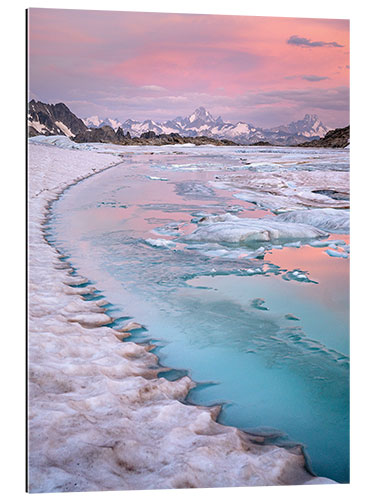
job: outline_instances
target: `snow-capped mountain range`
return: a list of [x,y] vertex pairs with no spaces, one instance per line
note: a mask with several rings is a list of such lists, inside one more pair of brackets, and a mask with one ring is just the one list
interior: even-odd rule
[[106,125],[111,127],[112,128],[116,131],[122,124],[121,123],[118,119],[113,119],[109,118],[101,119],[96,115],[83,119],[83,121],[87,127],[92,128],[99,128]]
[[158,134],[164,134],[177,133],[183,136],[194,137],[202,135],[219,139],[228,139],[243,144],[251,144],[260,141],[267,141],[273,144],[291,145],[306,141],[323,137],[330,129],[323,124],[316,115],[305,114],[304,119],[269,129],[257,127],[250,123],[242,122],[232,123],[223,121],[222,117],[215,118],[203,107],[199,107],[190,115],[186,117],[179,116],[172,120],[157,122],[150,120],[139,121],[128,119],[122,123],[117,119],[101,119],[96,115],[83,120],[88,127],[95,128],[109,125],[116,130],[121,126],[125,133],[129,131],[132,137],[138,137],[145,132],[152,131]]
[[28,117],[29,135],[65,135],[72,138],[78,134],[83,133],[87,130],[109,126],[116,131],[121,127],[125,135],[129,132],[132,137],[140,137],[143,133],[151,131],[158,135],[174,133],[184,137],[195,137],[204,136],[215,139],[227,139],[240,144],[252,144],[262,141],[277,145],[293,145],[324,137],[329,130],[319,119],[316,115],[305,114],[304,119],[292,122],[288,124],[268,129],[257,127],[250,123],[242,122],[232,123],[224,121],[220,116],[215,118],[203,107],[199,107],[190,115],[186,117],[179,116],[174,119],[161,122],[150,120],[139,121],[128,119],[122,123],[117,119],[108,118],[102,119],[97,116],[92,116],[83,120],[77,117],[64,103],[48,104],[37,101],[31,100],[28,107]]

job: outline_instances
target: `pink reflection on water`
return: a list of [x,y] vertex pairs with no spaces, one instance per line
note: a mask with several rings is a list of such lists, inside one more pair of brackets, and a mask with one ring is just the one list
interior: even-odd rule
[[[307,300],[318,300],[326,306],[335,311],[342,311],[344,304],[344,311],[348,307],[349,289],[349,259],[331,257],[325,253],[326,248],[317,248],[306,245],[300,248],[292,248],[274,249],[266,256],[272,263],[279,266],[284,269],[290,270],[299,269],[307,272],[310,279],[324,286],[317,287],[310,283],[305,285],[298,283],[299,289],[299,293]],[[349,244],[350,235],[332,234],[329,239],[336,240],[342,240]]]

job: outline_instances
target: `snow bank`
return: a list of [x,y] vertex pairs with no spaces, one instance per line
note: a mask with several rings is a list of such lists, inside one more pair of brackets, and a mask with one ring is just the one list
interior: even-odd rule
[[29,150],[29,374],[29,488],[31,492],[77,491],[294,484],[303,483],[312,479],[305,469],[304,457],[299,447],[289,450],[274,446],[257,444],[251,436],[234,428],[216,423],[219,408],[197,407],[181,403],[195,383],[186,376],[174,382],[158,377],[157,359],[148,347],[120,341],[125,335],[103,325],[105,311],[94,301],[84,301],[82,295],[95,289],[93,285],[75,287],[69,284],[71,269],[56,249],[50,246],[44,238],[43,225],[48,215],[48,206],[68,185],[115,163],[117,157],[84,151],[73,151],[31,144]]
[[29,144],[41,144],[49,146],[54,146],[63,149],[84,151],[88,151],[106,153],[117,155],[122,152],[124,152],[124,146],[120,146],[112,144],[98,143],[76,143],[66,136],[55,135],[51,136],[47,136],[39,135],[41,136],[36,136],[29,139]]

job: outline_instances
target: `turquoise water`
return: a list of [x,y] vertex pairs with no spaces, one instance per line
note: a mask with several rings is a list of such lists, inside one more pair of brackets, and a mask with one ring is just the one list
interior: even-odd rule
[[[189,395],[188,401],[199,404],[223,404],[220,422],[263,434],[280,444],[302,443],[314,473],[343,482],[349,481],[349,403],[348,260],[329,257],[322,248],[311,247],[270,249],[263,259],[248,259],[245,249],[222,247],[218,257],[216,249],[190,246],[183,237],[194,230],[200,213],[218,214],[230,211],[241,217],[261,217],[271,214],[233,196],[233,192],[215,189],[209,182],[230,165],[231,169],[242,168],[238,158],[231,149],[213,148],[200,155],[194,147],[194,153],[174,154],[172,150],[152,155],[141,149],[127,156],[122,164],[72,186],[53,206],[49,238],[65,253],[79,274],[87,276],[110,302],[108,313],[115,318],[134,318],[146,327],[133,335],[130,340],[154,343],[161,364],[179,370],[165,376],[187,373],[199,384]],[[306,273],[309,279],[302,281],[290,280],[288,272],[296,270]],[[321,169],[327,164],[327,154],[320,163],[315,150],[313,165]],[[172,242],[169,246],[156,247],[153,242],[161,239]],[[338,158],[338,170],[345,168],[347,157]],[[347,237],[332,234],[333,239]]]

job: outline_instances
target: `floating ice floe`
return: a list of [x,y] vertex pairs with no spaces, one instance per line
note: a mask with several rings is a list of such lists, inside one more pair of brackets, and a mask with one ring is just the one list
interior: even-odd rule
[[180,231],[181,227],[185,225],[184,223],[179,223],[175,222],[177,223],[168,223],[163,226],[155,228],[151,231],[157,234],[172,236],[180,235]]
[[300,248],[302,243],[300,242],[302,241],[297,241],[295,242],[285,243],[284,246],[287,247],[296,248]]
[[339,251],[331,248],[329,248],[324,252],[327,253],[329,256],[334,257],[348,258],[348,253],[343,251]]
[[316,283],[307,276],[307,274],[302,271],[297,269],[297,270],[288,271],[284,274],[282,276],[283,279],[287,281],[291,281],[308,282]]
[[261,274],[265,274],[265,271],[260,268],[250,268],[246,270],[247,274],[252,275]]
[[245,209],[241,206],[239,205],[231,205],[227,207],[226,208],[227,212],[232,213],[236,213],[241,212]]
[[265,247],[260,247],[257,249],[252,251],[248,249],[244,248],[233,248],[218,244],[219,243],[198,243],[194,245],[190,245],[186,247],[188,250],[192,250],[197,251],[202,254],[211,257],[218,257],[228,259],[252,259],[256,258],[263,257],[265,252]]
[[300,318],[297,317],[292,314],[288,313],[286,314],[285,315],[285,319],[295,321],[300,321]]
[[261,310],[267,311],[270,309],[263,304],[265,304],[265,300],[261,298],[256,298],[251,301],[251,306],[254,308]]
[[[309,245],[313,247],[320,248],[328,247],[330,245],[331,241],[332,240],[315,240],[310,242],[309,241]],[[345,243],[344,241],[343,244]]]
[[287,222],[302,223],[310,225],[326,231],[338,233],[338,232],[347,233],[349,232],[350,224],[350,215],[349,211],[329,208],[316,208],[314,209],[305,209],[286,212],[276,216],[276,220]]
[[176,187],[176,193],[181,196],[195,199],[195,198],[199,199],[212,198],[214,195],[214,190],[205,184],[201,182],[195,181],[182,181],[175,183]]
[[216,223],[221,222],[229,222],[241,220],[237,216],[233,215],[230,213],[223,213],[225,214],[213,215],[203,215],[197,222],[201,225],[205,224],[204,225]]
[[167,178],[159,177],[146,175],[147,178],[151,180],[167,181],[170,179]]
[[265,219],[239,218],[231,214],[225,214],[221,216],[208,217],[192,234],[185,236],[186,241],[195,241],[225,243],[234,243],[252,246],[261,243],[274,243],[281,242],[285,243],[309,239],[327,237],[328,234],[317,228],[305,224],[281,222],[270,219]]
[[146,243],[151,246],[161,248],[173,248],[177,245],[172,241],[163,239],[154,239],[150,238],[145,240]]

